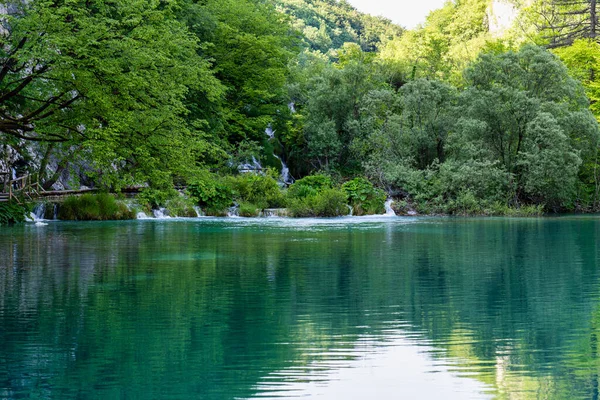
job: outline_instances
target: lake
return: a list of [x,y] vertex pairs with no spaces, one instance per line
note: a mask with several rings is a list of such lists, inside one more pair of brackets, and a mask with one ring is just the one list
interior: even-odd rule
[[555,218],[503,219],[367,217],[331,219],[198,219],[84,223],[50,222],[45,227],[32,224],[0,228],[0,399],[250,399],[254,398],[379,399],[513,399],[598,399],[600,364],[600,217],[564,217]]

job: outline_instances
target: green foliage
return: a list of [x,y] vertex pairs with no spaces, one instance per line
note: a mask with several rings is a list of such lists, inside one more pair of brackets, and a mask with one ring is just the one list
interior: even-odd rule
[[334,186],[330,177],[322,174],[316,174],[314,175],[310,175],[298,180],[288,188],[288,197],[293,198],[303,198],[315,195]]
[[67,198],[58,208],[58,218],[62,220],[86,221],[97,220],[95,221],[110,220],[126,220],[135,218],[134,213],[128,209],[124,203],[116,200],[114,196],[109,194],[85,194],[81,196],[72,196]]
[[580,84],[570,77],[568,71],[556,56],[538,46],[524,46],[519,52],[492,52],[483,54],[464,71],[466,87],[459,91],[438,82],[417,80],[404,86],[400,91],[399,109],[393,113],[368,109],[370,113],[384,122],[370,125],[376,130],[365,142],[363,152],[369,160],[364,165],[369,175],[410,195],[423,213],[486,214],[492,203],[505,204],[513,209],[526,205],[541,206],[551,210],[586,208],[582,201],[589,201],[591,195],[581,196],[577,193],[591,193],[577,182],[585,182],[596,187],[597,169],[594,165],[599,134],[598,126],[588,108],[588,103]]
[[149,180],[169,181],[171,174],[194,168],[196,152],[211,145],[199,136],[194,136],[182,117],[187,111],[183,101],[190,87],[212,99],[219,96],[222,89],[210,70],[208,62],[199,55],[197,41],[174,16],[175,3],[164,3],[154,0],[138,0],[123,2],[97,1],[92,4],[82,1],[57,1],[36,0],[28,2],[16,2],[18,11],[6,16],[11,35],[2,34],[5,45],[0,61],[7,75],[0,83],[2,107],[14,122],[1,128],[0,141],[20,139],[40,142],[45,156],[59,158],[56,173],[48,175],[45,167],[38,173],[47,188],[55,182],[60,172],[83,157],[93,166],[87,172],[98,185],[115,188],[129,184]]
[[343,190],[331,188],[326,188],[318,193],[299,198],[290,198],[288,201],[288,207],[290,215],[294,217],[333,217],[347,215],[348,213],[347,201],[348,199],[346,194]]
[[179,195],[165,202],[165,206],[168,211],[169,216],[176,217],[197,217],[196,211],[194,208],[195,204],[195,200]]
[[382,214],[385,210],[386,193],[383,191],[374,187],[372,183],[365,178],[359,177],[347,182],[342,185],[342,189],[346,192],[349,200],[349,203],[353,210],[353,214],[358,216],[363,215]]
[[284,12],[292,17],[292,26],[303,34],[304,40],[312,50],[319,51],[325,54],[334,49],[339,49],[346,43],[358,43],[364,51],[374,51],[389,40],[401,34],[403,30],[386,19],[365,14],[359,12],[347,2],[335,2],[324,0],[273,0]]
[[232,206],[233,202],[234,193],[231,187],[216,176],[208,175],[203,178],[196,180],[188,186],[188,191],[192,197],[196,200],[199,206],[204,210],[207,215],[215,215],[219,216],[226,215],[228,209]]
[[582,82],[587,95],[590,100],[590,109],[600,122],[600,71],[597,70],[600,63],[600,44],[592,40],[586,39],[581,39],[575,41],[572,45],[554,50],[569,69],[571,74]]
[[334,187],[331,178],[322,174],[317,174],[302,178],[290,186],[287,193],[287,205],[291,216],[296,217],[331,217],[344,215],[348,215],[348,197],[345,191]]
[[275,171],[269,170],[266,175],[248,173],[239,175],[234,177],[230,177],[227,179],[229,186],[234,190],[234,199],[241,203],[248,203],[260,209],[271,208],[279,208],[285,206],[285,199],[275,178]]
[[460,73],[466,64],[474,59],[490,38],[488,8],[491,3],[487,0],[467,0],[463,1],[447,1],[443,7],[430,13],[423,25],[416,28],[389,42],[382,50],[380,56],[383,62],[399,72],[404,81],[417,78],[426,78],[457,82],[461,81]]
[[143,207],[149,210],[154,209],[165,206],[170,199],[174,199],[178,196],[178,192],[173,189],[162,190],[153,188],[144,188],[137,196],[136,198],[139,204]]
[[248,140],[262,142],[265,138],[264,131],[266,126],[275,119],[285,117],[277,110],[287,110],[287,101],[284,88],[288,72],[287,65],[297,48],[295,39],[284,15],[277,12],[271,2],[247,0],[209,0],[200,2],[189,0],[183,0],[179,16],[204,45],[202,49],[203,56],[211,58],[216,76],[225,88],[224,97],[214,104],[209,102],[202,93],[196,93],[188,98],[191,111],[189,118],[208,122],[209,131],[225,140],[223,144],[234,152],[237,145]]
[[240,216],[245,217],[258,217],[260,213],[261,209],[261,208],[251,203],[244,202],[239,204],[239,208],[238,212]]
[[7,225],[16,223],[20,223],[25,221],[25,216],[30,210],[28,206],[19,204],[14,202],[2,202],[0,205],[0,225]]

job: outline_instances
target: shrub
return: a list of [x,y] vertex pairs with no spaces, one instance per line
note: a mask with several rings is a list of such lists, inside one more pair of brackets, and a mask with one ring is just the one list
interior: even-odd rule
[[177,217],[197,217],[196,211],[194,208],[195,204],[194,200],[182,196],[178,196],[166,202],[165,206],[168,210],[170,216]]
[[144,188],[137,196],[137,200],[140,205],[148,210],[155,209],[166,205],[167,201],[177,197],[179,193],[174,189],[165,190],[161,190],[153,188]]
[[364,178],[359,177],[347,182],[342,185],[342,188],[348,196],[350,205],[352,207],[354,215],[365,215],[380,214],[385,211],[385,207],[386,193],[379,189],[375,188],[371,182]]
[[316,194],[301,198],[293,198],[289,200],[288,208],[291,216],[296,217],[332,217],[346,215],[348,214],[347,200],[348,200],[346,193],[339,189],[327,188]]
[[245,217],[258,217],[260,213],[260,208],[253,204],[249,203],[240,203],[238,212],[240,216]]
[[251,203],[259,209],[285,207],[285,198],[274,176],[273,170],[269,170],[266,175],[261,175],[249,173],[227,178],[234,192],[234,198],[240,203]]
[[324,190],[333,187],[333,184],[330,177],[322,174],[318,174],[314,175],[308,176],[298,180],[288,188],[288,197],[293,198],[302,198],[315,195]]
[[188,186],[188,192],[197,202],[200,207],[202,207],[207,215],[220,216],[226,215],[229,208],[233,203],[233,191],[231,187],[214,176],[207,176],[197,180]]
[[25,222],[25,215],[30,211],[29,206],[21,205],[16,203],[10,202],[0,203],[0,225],[4,225]]
[[118,220],[135,219],[134,213],[128,209],[125,204],[116,200],[114,196],[107,194],[100,194],[96,195],[90,194],[86,194],[79,197],[75,196],[68,197],[60,206],[58,210],[58,218],[64,220]]

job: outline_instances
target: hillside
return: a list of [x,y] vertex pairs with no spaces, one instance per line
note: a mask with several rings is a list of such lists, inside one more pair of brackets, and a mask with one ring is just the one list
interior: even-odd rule
[[312,49],[326,53],[332,49],[337,49],[347,42],[358,43],[364,51],[376,51],[381,45],[392,39],[401,35],[403,31],[401,27],[384,18],[371,16],[360,12],[346,1],[326,0],[272,0],[278,9],[291,17],[292,26],[302,34],[305,43]]

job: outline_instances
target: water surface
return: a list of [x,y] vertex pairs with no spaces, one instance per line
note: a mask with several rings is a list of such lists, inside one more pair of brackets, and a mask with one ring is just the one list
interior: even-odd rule
[[0,228],[0,399],[42,398],[63,399],[238,399],[255,398],[386,399],[417,398],[446,399],[529,398],[598,398],[600,313],[599,248],[600,219],[593,217],[568,217],[545,219],[374,218],[316,220],[266,219],[203,219],[90,223],[55,223]]

